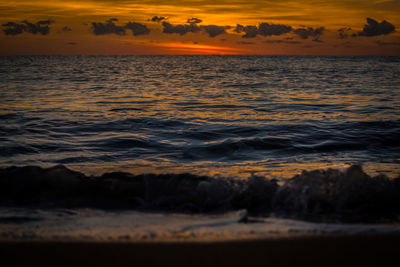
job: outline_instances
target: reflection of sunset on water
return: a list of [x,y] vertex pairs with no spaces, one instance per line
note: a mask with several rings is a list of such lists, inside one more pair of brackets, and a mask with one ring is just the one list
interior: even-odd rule
[[[8,73],[3,94],[4,103],[0,114],[8,119],[10,110],[31,117],[35,124],[19,116],[11,118],[17,133],[10,136],[12,143],[23,143],[17,147],[11,146],[6,154],[6,162],[51,166],[52,163],[62,163],[86,173],[123,170],[137,174],[144,173],[188,172],[196,174],[247,177],[254,175],[289,178],[304,170],[338,167],[342,168],[362,161],[369,174],[384,173],[393,178],[398,175],[396,139],[399,99],[396,93],[397,81],[392,79],[398,64],[395,59],[379,58],[215,55],[211,56],[190,55],[142,56],[97,56],[19,57],[16,62],[7,64]],[[226,51],[224,47],[197,44],[168,43],[164,48],[189,49],[185,51]],[[35,74],[35,82],[22,80],[31,72]],[[38,135],[33,138],[29,131],[20,131],[20,127],[29,129]],[[38,74],[39,64],[48,70]]]

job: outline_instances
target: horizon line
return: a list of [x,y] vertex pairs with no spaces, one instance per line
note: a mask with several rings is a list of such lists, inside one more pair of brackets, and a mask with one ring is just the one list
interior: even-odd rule
[[0,55],[0,57],[28,56],[267,56],[294,56],[315,57],[372,57],[400,57],[400,55],[345,55],[317,54],[120,54],[117,53],[113,54],[22,54]]

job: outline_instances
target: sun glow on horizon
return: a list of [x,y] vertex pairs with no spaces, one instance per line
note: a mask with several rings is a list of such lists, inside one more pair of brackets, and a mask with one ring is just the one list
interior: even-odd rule
[[236,54],[242,54],[247,51],[246,49],[229,47],[227,46],[220,46],[200,44],[192,43],[193,44],[187,43],[163,43],[165,44],[160,44],[157,46],[165,47],[170,52],[174,54],[215,54],[223,55]]

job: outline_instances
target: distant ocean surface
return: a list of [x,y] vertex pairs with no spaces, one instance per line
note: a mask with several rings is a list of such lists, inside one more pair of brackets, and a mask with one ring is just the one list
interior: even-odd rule
[[0,57],[0,167],[35,165],[47,168],[61,163],[69,168],[89,174],[99,174],[109,171],[128,171],[132,173],[189,173],[214,176],[248,177],[254,175],[269,177],[288,178],[301,171],[329,167],[346,167],[354,163],[361,163],[368,174],[375,175],[381,173],[396,178],[400,173],[400,57],[334,57],[312,56],[17,56],[12,57]]

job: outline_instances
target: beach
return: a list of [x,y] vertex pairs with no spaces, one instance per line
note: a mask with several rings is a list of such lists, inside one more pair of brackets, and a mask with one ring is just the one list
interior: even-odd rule
[[250,217],[243,219],[246,214],[242,211],[223,214],[203,215],[119,211],[46,209],[8,210],[2,209],[0,221],[0,257],[9,266],[168,266],[250,266],[254,265],[265,266],[386,266],[397,266],[400,262],[398,257],[400,250],[400,227],[396,224],[356,224],[314,223],[290,219]]

